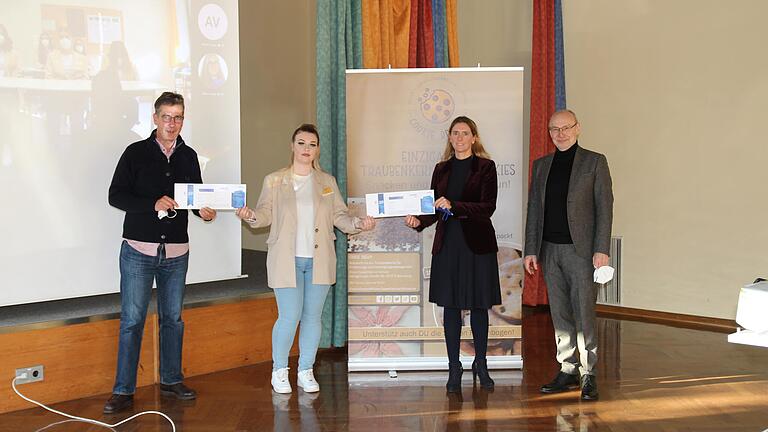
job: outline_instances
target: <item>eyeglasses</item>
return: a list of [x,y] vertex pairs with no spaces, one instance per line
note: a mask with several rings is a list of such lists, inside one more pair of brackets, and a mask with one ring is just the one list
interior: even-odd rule
[[172,121],[176,123],[180,123],[184,120],[184,116],[179,115],[175,116],[167,115],[169,114],[165,114],[160,116],[162,122],[167,123],[171,123]]
[[550,134],[566,133],[568,132],[576,126],[578,125],[578,122],[575,123],[569,126],[557,127],[549,127],[548,129]]

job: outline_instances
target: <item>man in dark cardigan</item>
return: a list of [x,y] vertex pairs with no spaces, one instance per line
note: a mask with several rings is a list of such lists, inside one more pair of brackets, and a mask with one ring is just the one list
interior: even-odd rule
[[[180,134],[183,125],[185,109],[183,97],[177,93],[165,92],[155,101],[153,119],[156,128],[147,139],[136,142],[127,147],[117,165],[109,190],[109,204],[124,211],[123,238],[120,254],[120,272],[121,312],[117,370],[112,395],[103,408],[104,414],[113,414],[132,408],[135,391],[143,331],[154,280],[157,285],[157,306],[159,325],[160,395],[186,400],[196,399],[195,391],[184,385],[181,362],[184,325],[181,315],[189,256],[188,211],[180,209],[173,197],[174,183],[203,183],[197,153],[185,143]],[[216,217],[216,210],[203,208],[192,212],[208,223]]]

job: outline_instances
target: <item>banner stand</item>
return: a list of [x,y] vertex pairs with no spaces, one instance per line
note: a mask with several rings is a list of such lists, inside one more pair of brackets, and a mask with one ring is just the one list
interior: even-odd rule
[[[444,69],[424,69],[348,70],[346,75],[347,139],[347,182],[349,211],[358,217],[366,214],[365,195],[429,189],[434,167],[443,157],[448,141],[448,128],[455,117],[467,116],[477,123],[480,140],[496,165],[498,184],[497,207],[492,219],[499,248],[498,259],[502,304],[489,309],[488,367],[492,369],[522,369],[522,284],[524,277],[522,250],[523,192],[523,122],[524,68],[448,68]],[[348,294],[349,371],[388,371],[396,376],[396,371],[447,369],[448,363],[443,335],[443,308],[429,302],[430,278],[434,226],[419,232],[405,226],[403,217],[378,218],[375,230],[350,236],[348,244]],[[470,369],[474,354],[469,311],[462,314],[461,359],[465,369]]]

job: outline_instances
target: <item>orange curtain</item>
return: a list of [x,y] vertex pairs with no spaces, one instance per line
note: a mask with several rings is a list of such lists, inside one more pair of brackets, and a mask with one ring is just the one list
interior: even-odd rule
[[411,0],[364,0],[362,4],[363,44],[363,68],[408,68],[409,45],[411,22]]
[[459,67],[459,58],[458,35],[457,26],[458,28],[457,7],[457,0],[446,0],[446,17],[448,41],[449,61],[449,67]]
[[[363,68],[381,68],[435,67],[435,43],[443,43],[447,39],[448,51],[448,63],[450,67],[459,67],[457,24],[457,0],[362,0]],[[439,2],[439,18],[435,18],[433,8],[434,2]],[[434,19],[444,19],[446,25],[435,26]],[[439,35],[435,33],[439,29]]]

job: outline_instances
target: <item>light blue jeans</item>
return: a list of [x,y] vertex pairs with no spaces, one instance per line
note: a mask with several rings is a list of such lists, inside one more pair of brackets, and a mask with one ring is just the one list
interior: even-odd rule
[[321,316],[330,285],[312,285],[312,268],[313,258],[295,257],[296,287],[280,288],[274,289],[278,310],[278,318],[273,326],[272,339],[273,370],[288,367],[288,358],[299,322],[301,322],[301,328],[299,338],[299,347],[300,353],[298,367],[299,371],[312,369],[315,359],[321,335]]

